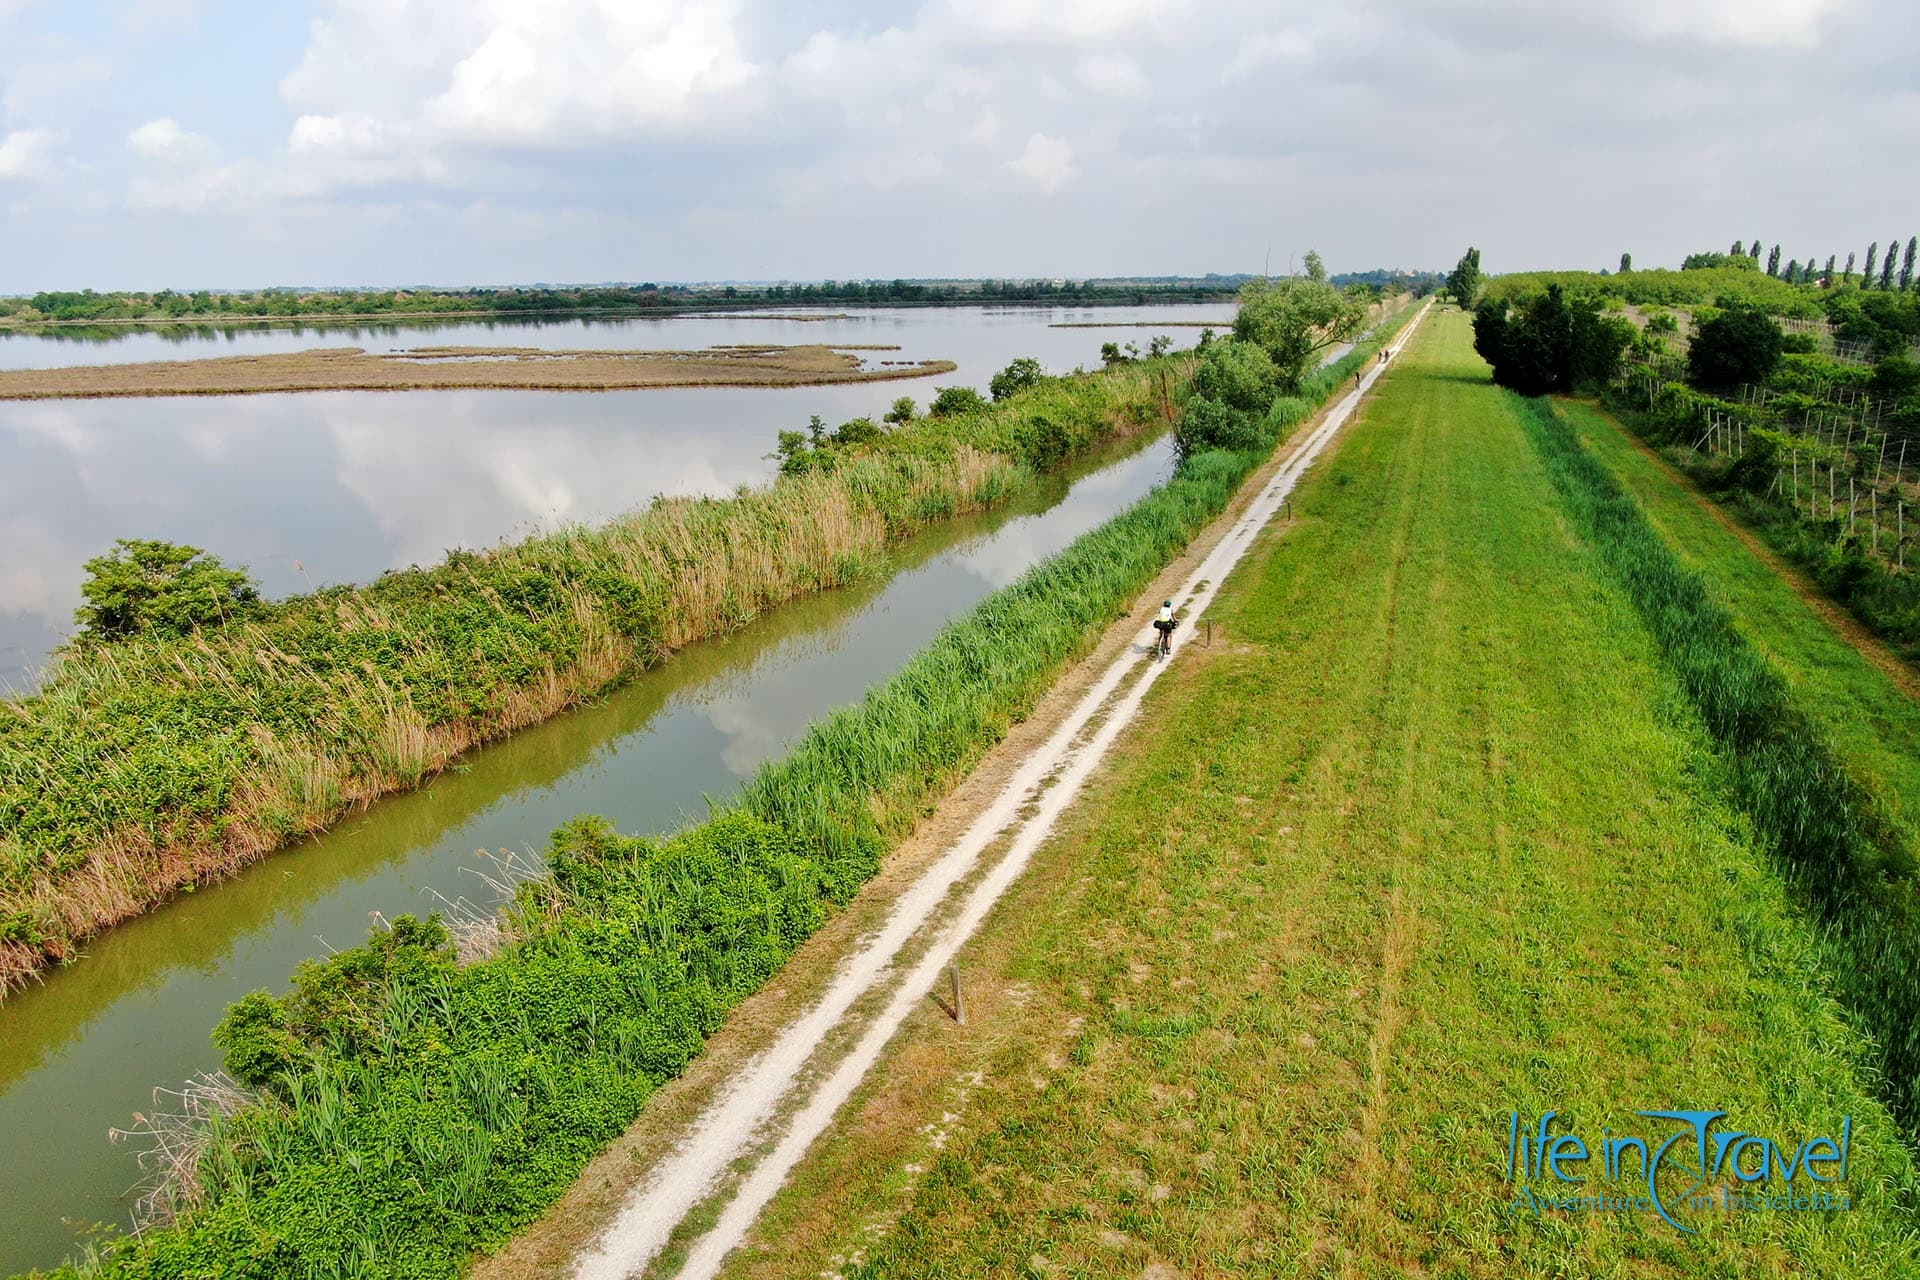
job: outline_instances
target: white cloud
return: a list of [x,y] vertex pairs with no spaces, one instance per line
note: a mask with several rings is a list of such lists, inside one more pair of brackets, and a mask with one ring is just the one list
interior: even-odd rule
[[1064,188],[1076,175],[1071,145],[1064,139],[1037,133],[1030,136],[1021,154],[1007,163],[1018,175],[1045,193],[1052,194]]
[[1243,78],[1270,62],[1278,60],[1302,60],[1311,56],[1313,42],[1305,35],[1297,31],[1285,30],[1271,33],[1258,33],[1244,43],[1228,65],[1226,74],[1229,79]]
[[1077,76],[1081,84],[1090,90],[1118,98],[1136,98],[1146,96],[1151,90],[1151,84],[1137,62],[1131,57],[1122,53],[1089,54],[1079,61]]
[[1634,0],[1620,8],[1620,16],[1630,21],[1637,20],[1649,34],[1725,44],[1811,48],[1819,46],[1822,24],[1850,7],[1849,0],[1693,0],[1679,5],[1668,0]]
[[131,131],[127,138],[128,146],[143,159],[162,163],[179,165],[208,163],[214,155],[214,146],[206,137],[184,130],[174,119],[162,117],[148,122]]
[[242,160],[226,166],[205,166],[163,178],[144,177],[134,180],[129,186],[129,199],[136,207],[182,213],[208,211],[225,213],[246,212],[257,205],[263,192],[258,165]]
[[199,0],[126,0],[115,13],[116,20],[130,35],[139,38],[170,32],[192,31],[199,25]]
[[929,15],[932,25],[969,36],[1006,42],[1085,47],[1110,41],[1147,30],[1164,29],[1181,18],[1190,6],[1185,0],[1053,0],[1049,3],[1034,3],[1030,0],[942,0]]
[[739,98],[760,72],[743,50],[739,6],[728,0],[334,0],[329,18],[315,22],[303,61],[282,83],[282,95],[308,118],[367,117],[409,146],[451,144],[562,148],[621,138],[697,133],[738,113]]
[[0,180],[30,180],[45,176],[51,169],[56,138],[52,131],[45,129],[18,129],[0,136]]

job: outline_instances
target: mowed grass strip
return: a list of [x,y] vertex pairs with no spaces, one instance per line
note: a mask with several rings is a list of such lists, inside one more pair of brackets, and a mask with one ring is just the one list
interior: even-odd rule
[[[1809,930],[1729,802],[1724,768],[1637,617],[1571,529],[1507,399],[1486,382],[1463,317],[1437,316],[1298,498],[1300,520],[1227,583],[1213,649],[1189,647],[1113,768],[970,951],[969,1026],[955,1029],[931,1006],[841,1130],[818,1149],[730,1269],[733,1276],[1840,1276],[1917,1274],[1913,1168],[1871,1086],[1866,1050],[1828,995]],[[1849,1213],[1693,1213],[1685,1236],[1648,1214],[1507,1215],[1507,1113],[1557,1111],[1581,1132],[1648,1133],[1641,1109],[1724,1108],[1736,1127],[1794,1143],[1854,1119]]]
[[1855,776],[1875,792],[1909,843],[1920,843],[1920,705],[1823,618],[1802,593],[1813,589],[1754,554],[1741,538],[1713,515],[1686,482],[1635,445],[1623,425],[1598,407],[1578,401],[1559,401],[1563,419],[1638,501],[1647,517],[1684,564],[1704,577],[1714,597],[1732,614],[1738,627],[1792,686],[1797,704],[1819,724]]

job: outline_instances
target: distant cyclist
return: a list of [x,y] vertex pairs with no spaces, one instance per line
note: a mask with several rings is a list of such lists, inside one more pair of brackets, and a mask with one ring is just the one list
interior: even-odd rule
[[1163,602],[1160,612],[1153,624],[1159,635],[1155,656],[1164,656],[1170,653],[1172,633],[1177,626],[1177,620],[1174,615],[1174,607],[1170,599]]

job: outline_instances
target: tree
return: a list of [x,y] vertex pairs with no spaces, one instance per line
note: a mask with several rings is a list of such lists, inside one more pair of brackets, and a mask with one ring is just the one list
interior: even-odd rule
[[1904,292],[1912,287],[1915,271],[1916,250],[1920,250],[1920,237],[1910,236],[1906,246],[1899,277],[1899,288]]
[[1888,290],[1892,288],[1896,264],[1897,240],[1891,240],[1884,260],[1880,277],[1879,286],[1882,290]]
[[1038,384],[1045,374],[1037,358],[1023,357],[1014,360],[1004,369],[991,377],[989,390],[994,401],[1002,401],[1023,390]]
[[1241,412],[1264,413],[1274,399],[1281,374],[1264,348],[1252,343],[1235,339],[1210,344],[1200,360],[1194,379],[1194,392]]
[[1781,255],[1781,247],[1778,243],[1772,247],[1767,260],[1766,273],[1772,277],[1778,277]]
[[1799,283],[1801,268],[1798,259],[1791,259],[1788,264],[1784,278],[1788,283]]
[[1211,449],[1243,451],[1256,449],[1263,443],[1258,421],[1253,415],[1239,411],[1201,394],[1193,394],[1184,404],[1174,429],[1176,451],[1181,460]]
[[1705,388],[1725,389],[1766,379],[1776,368],[1783,352],[1784,336],[1778,324],[1759,307],[1737,304],[1724,309],[1699,325],[1688,351],[1688,377],[1695,385]]
[[1749,249],[1749,257],[1757,266],[1760,256],[1760,243],[1757,238],[1750,242]]
[[1281,389],[1289,392],[1297,388],[1315,362],[1316,352],[1351,337],[1365,320],[1366,306],[1326,282],[1297,277],[1278,280],[1259,278],[1248,282],[1241,291],[1239,309],[1234,322],[1234,337],[1262,346],[1279,371]]
[[1876,266],[1876,258],[1878,250],[1878,242],[1871,242],[1867,251],[1861,278],[1861,289],[1868,289],[1872,287]]
[[937,388],[936,393],[929,407],[929,415],[937,418],[981,412],[988,407],[987,399],[971,387],[957,387]]
[[199,548],[152,540],[118,539],[111,553],[86,561],[82,593],[86,603],[74,615],[89,636],[113,642],[147,634],[182,636],[199,628],[254,614],[261,604],[258,588],[244,571],[229,568]]
[[1476,310],[1474,324],[1476,350],[1492,366],[1494,382],[1527,396],[1570,391],[1580,385],[1610,378],[1635,330],[1626,319],[1603,314],[1601,299],[1595,295],[1568,300],[1556,283],[1516,308],[1489,299]]
[[1447,278],[1446,287],[1448,292],[1462,309],[1471,308],[1481,285],[1480,250],[1470,246]]
[[1619,268],[1619,272],[1623,274],[1630,272],[1632,268],[1631,254],[1627,252],[1623,252],[1620,258]]
[[914,419],[917,409],[916,402],[910,397],[903,396],[896,399],[882,420],[894,427],[906,425]]
[[1853,277],[1856,260],[1856,254],[1850,251],[1847,257],[1842,279],[1846,283],[1851,283]]
[[1744,256],[1745,252],[1743,241],[1735,240],[1730,249],[1730,256]]
[[1324,282],[1328,279],[1322,256],[1315,250],[1309,250],[1304,257],[1304,267],[1307,278],[1313,281]]

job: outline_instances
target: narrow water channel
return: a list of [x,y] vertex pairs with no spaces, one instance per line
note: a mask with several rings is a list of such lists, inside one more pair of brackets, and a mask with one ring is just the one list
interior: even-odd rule
[[201,890],[95,940],[82,961],[0,1005],[0,1275],[56,1263],[73,1251],[87,1223],[125,1221],[128,1189],[140,1175],[130,1150],[108,1143],[106,1132],[152,1106],[152,1090],[219,1065],[208,1034],[229,1003],[255,988],[280,990],[300,961],[360,942],[374,912],[391,916],[435,910],[435,896],[486,900],[477,850],[537,851],[559,823],[588,812],[606,815],[624,832],[661,832],[704,813],[706,800],[731,796],[760,763],[785,751],[813,722],[893,673],[953,617],[1138,498],[1170,474],[1172,458],[1165,441],[1108,452],[1007,508],[942,526],[901,547],[889,577],[793,602],[725,639],[693,647],[610,697],[478,752],[419,791],[381,802],[327,834],[269,858],[232,880]]

